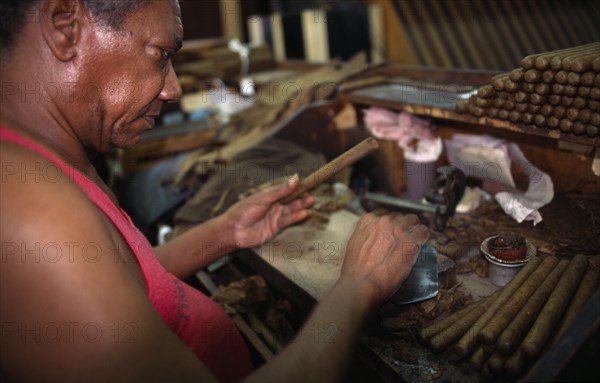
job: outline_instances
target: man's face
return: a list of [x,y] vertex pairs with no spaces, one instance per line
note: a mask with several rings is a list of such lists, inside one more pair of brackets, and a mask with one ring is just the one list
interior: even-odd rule
[[[182,94],[170,58],[180,47],[183,36],[179,6],[177,0],[152,0],[148,5],[135,11],[124,20],[121,30],[114,31],[102,26],[90,23],[89,41],[82,41],[85,45],[80,54],[79,79],[80,88],[78,104],[76,130],[85,144],[99,151],[106,151],[112,147],[128,148],[138,142],[142,133],[154,126],[154,120],[159,114],[163,101],[176,101]],[[82,108],[81,102],[87,106]]]

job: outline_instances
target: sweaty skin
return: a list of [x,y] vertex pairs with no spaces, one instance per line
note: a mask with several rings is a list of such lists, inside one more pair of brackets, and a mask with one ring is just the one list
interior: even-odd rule
[[[3,173],[0,185],[0,233],[2,242],[0,312],[4,335],[13,331],[9,324],[58,324],[66,331],[92,323],[101,329],[121,330],[128,334],[126,324],[135,324],[135,342],[126,342],[126,337],[102,336],[92,341],[78,330],[56,342],[26,342],[16,336],[3,336],[0,346],[0,376],[10,381],[124,382],[216,381],[215,377],[164,323],[148,300],[144,278],[131,250],[111,222],[68,177],[35,176],[32,171],[51,168],[47,159],[10,142],[1,142],[0,157]],[[116,198],[96,173],[85,152],[90,151],[105,152],[114,147],[127,148],[136,144],[144,131],[151,129],[163,103],[176,101],[182,95],[170,58],[180,46],[183,38],[179,6],[176,0],[154,0],[126,17],[119,31],[97,23],[81,0],[41,0],[26,17],[24,26],[10,52],[2,52],[0,124],[57,155],[92,180],[117,204]],[[291,345],[249,377],[247,381],[340,381],[362,328],[368,316],[405,280],[428,233],[415,216],[377,212],[367,214],[359,221],[348,245],[340,278],[306,321],[306,330],[330,323],[335,342],[315,340],[310,331],[302,331]],[[157,258],[166,269],[183,279],[228,252],[267,241],[287,226],[306,218],[313,198],[307,194],[286,205],[275,202],[297,190],[297,177],[236,203],[227,212],[156,249]],[[35,249],[51,249],[51,243],[67,257],[35,257]],[[207,254],[200,252],[206,242],[219,243],[220,251]],[[90,247],[103,255],[90,262]]]

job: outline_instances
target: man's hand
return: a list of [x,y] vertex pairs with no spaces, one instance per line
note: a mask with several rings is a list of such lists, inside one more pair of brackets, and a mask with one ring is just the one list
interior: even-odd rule
[[309,215],[308,207],[314,202],[314,198],[309,195],[303,196],[285,205],[278,202],[281,198],[294,192],[299,184],[299,177],[295,175],[283,184],[272,186],[245,199],[230,207],[224,214],[225,221],[231,224],[234,243],[239,248],[245,248],[257,246],[271,239],[285,227],[300,221]]
[[347,279],[353,280],[355,284],[364,282],[373,293],[375,304],[380,303],[391,295],[409,275],[422,245],[428,239],[429,231],[425,226],[421,225],[419,220],[414,214],[404,215],[397,213],[386,214],[383,209],[366,214],[359,221],[352,236],[349,240],[341,273],[340,280]]

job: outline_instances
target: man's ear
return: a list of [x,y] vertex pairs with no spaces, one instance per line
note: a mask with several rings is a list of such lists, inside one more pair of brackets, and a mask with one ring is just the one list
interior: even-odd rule
[[45,42],[58,60],[65,61],[69,61],[77,56],[77,43],[81,40],[82,24],[86,21],[85,18],[86,11],[79,0],[43,0],[40,2],[39,15],[40,26]]

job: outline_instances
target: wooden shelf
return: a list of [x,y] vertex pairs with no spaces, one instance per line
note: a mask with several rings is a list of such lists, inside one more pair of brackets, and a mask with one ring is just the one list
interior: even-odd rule
[[447,109],[425,105],[421,105],[402,103],[395,100],[387,100],[348,93],[343,96],[345,100],[358,104],[381,107],[408,112],[413,114],[432,117],[436,119],[445,120],[473,125],[481,125],[510,131],[525,134],[544,137],[597,147],[600,147],[600,137],[591,138],[585,135],[579,136],[572,134],[567,134],[562,132],[558,129],[554,130],[521,124],[511,123],[513,122],[497,119],[492,119],[488,117],[477,117],[464,113],[459,113],[455,111]]

